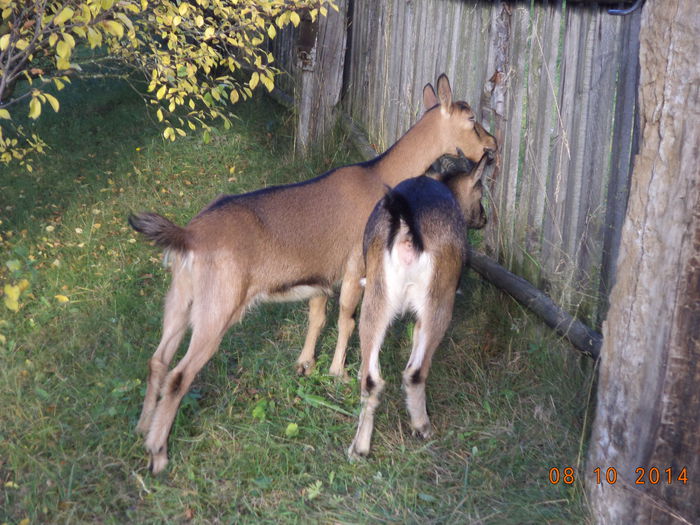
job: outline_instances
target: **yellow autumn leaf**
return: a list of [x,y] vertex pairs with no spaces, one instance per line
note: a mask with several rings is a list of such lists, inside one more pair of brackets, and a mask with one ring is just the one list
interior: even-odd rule
[[0,37],[0,51],[4,51],[8,48],[10,41],[10,33],[8,33]]
[[6,109],[0,109],[0,119],[4,119],[11,120],[11,117],[9,111]]
[[102,34],[98,31],[94,30],[93,28],[89,27],[87,37],[88,35],[88,41],[93,49],[101,45],[102,41]]
[[64,303],[69,302],[69,298],[68,297],[64,295],[59,294],[54,296],[54,298],[60,303]]
[[274,88],[274,81],[272,78],[265,75],[260,76],[260,80],[266,88],[267,88],[268,92],[272,92]]
[[64,40],[62,40],[57,43],[56,48],[56,52],[59,57],[66,59],[70,57],[72,50],[71,46]]
[[267,31],[269,38],[274,39],[276,35],[276,30],[274,26],[275,25],[270,24],[270,26],[268,27]]
[[73,16],[74,10],[69,7],[65,7],[54,19],[53,21],[55,25],[62,25],[69,19]]
[[294,26],[297,27],[300,22],[300,18],[299,14],[295,12],[291,12],[289,16],[290,19]]
[[156,94],[157,99],[162,99],[166,93],[167,89],[168,88],[164,85],[160,87]]
[[37,119],[41,113],[41,102],[35,97],[30,100],[29,107],[29,117],[33,119]]
[[18,283],[17,287],[18,286],[20,293],[24,292],[29,286],[30,284],[28,280],[27,279],[23,279]]
[[19,298],[21,291],[19,286],[10,285],[9,283],[4,286],[4,303],[6,307],[12,311],[17,312],[19,309]]
[[55,112],[58,112],[60,107],[59,102],[54,96],[48,93],[44,93],[44,95],[52,107]]
[[258,72],[254,72],[251,77],[250,82],[249,80],[249,85],[251,89],[255,89],[259,82],[259,74]]
[[58,70],[67,70],[71,69],[70,61],[63,57],[58,56],[56,62],[56,66]]
[[102,22],[102,26],[106,32],[115,36],[122,39],[124,33],[124,29],[122,25],[115,21],[111,20],[107,20]]
[[289,17],[289,12],[285,12],[278,16],[276,20],[277,26],[281,28],[285,26],[288,21]]

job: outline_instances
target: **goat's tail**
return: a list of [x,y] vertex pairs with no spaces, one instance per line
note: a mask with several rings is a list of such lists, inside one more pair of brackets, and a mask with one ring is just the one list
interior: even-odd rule
[[128,219],[130,226],[135,230],[141,233],[161,247],[183,253],[189,249],[189,237],[185,229],[178,226],[160,215],[153,213],[141,213],[137,214],[131,214]]
[[398,250],[400,257],[405,263],[409,264],[419,255],[424,251],[424,244],[423,239],[415,213],[407,199],[400,193],[396,191],[391,191],[384,197],[383,204],[390,217],[390,222],[389,235],[387,245],[387,249],[391,252],[395,245]]

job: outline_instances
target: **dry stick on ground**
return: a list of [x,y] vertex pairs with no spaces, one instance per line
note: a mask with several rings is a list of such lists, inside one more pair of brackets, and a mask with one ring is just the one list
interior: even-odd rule
[[511,273],[492,259],[471,249],[469,260],[471,267],[487,280],[496,286],[502,289],[536,314],[550,327],[558,334],[568,339],[572,345],[585,354],[597,359],[602,343],[602,335],[595,331],[560,308],[554,301],[523,278]]
[[[535,313],[550,327],[558,334],[564,337],[578,350],[594,359],[598,358],[602,342],[602,335],[567,313],[543,292],[539,290],[526,280],[510,272],[494,260],[471,249],[469,260],[470,266],[485,279],[497,287],[505,291],[515,299]],[[362,156],[370,158],[376,154],[369,144],[364,134],[349,116],[342,114],[341,121],[352,143]]]

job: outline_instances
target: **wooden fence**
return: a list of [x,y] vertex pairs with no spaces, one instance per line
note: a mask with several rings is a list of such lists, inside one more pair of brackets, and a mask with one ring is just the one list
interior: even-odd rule
[[379,152],[387,148],[411,126],[421,113],[422,87],[446,71],[457,97],[468,101],[499,140],[501,158],[490,182],[490,223],[485,233],[485,249],[513,271],[531,280],[566,308],[596,326],[605,312],[607,293],[614,278],[614,267],[627,200],[632,157],[636,148],[636,96],[638,79],[639,13],[624,17],[610,16],[604,7],[567,1],[498,2],[446,0],[352,0],[348,6],[348,43],[344,68],[341,107],[363,128]]

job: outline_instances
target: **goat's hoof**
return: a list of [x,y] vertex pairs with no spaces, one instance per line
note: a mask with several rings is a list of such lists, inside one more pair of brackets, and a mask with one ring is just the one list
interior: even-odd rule
[[302,376],[309,376],[313,370],[315,365],[315,361],[311,360],[301,362],[296,363],[296,371],[297,375]]
[[149,447],[148,439],[145,447],[150,455],[148,468],[151,473],[155,475],[158,474],[164,470],[168,463],[167,448],[163,446],[157,448],[151,444]]
[[369,450],[359,450],[354,441],[349,448],[347,452],[348,459],[351,463],[356,461],[365,459],[369,454]]
[[140,419],[135,428],[135,432],[140,435],[144,435],[143,436],[147,435],[150,425],[150,421],[141,420]]
[[334,369],[332,366],[329,370],[329,375],[334,377],[339,380],[343,382],[345,382],[349,381],[350,377],[342,367],[340,370]]
[[149,462],[149,470],[151,474],[156,475],[162,472],[166,467],[168,462],[167,453],[160,453],[156,454],[151,454]]
[[413,428],[412,432],[413,436],[425,440],[429,439],[433,434],[433,430],[431,424],[428,422],[418,428]]

